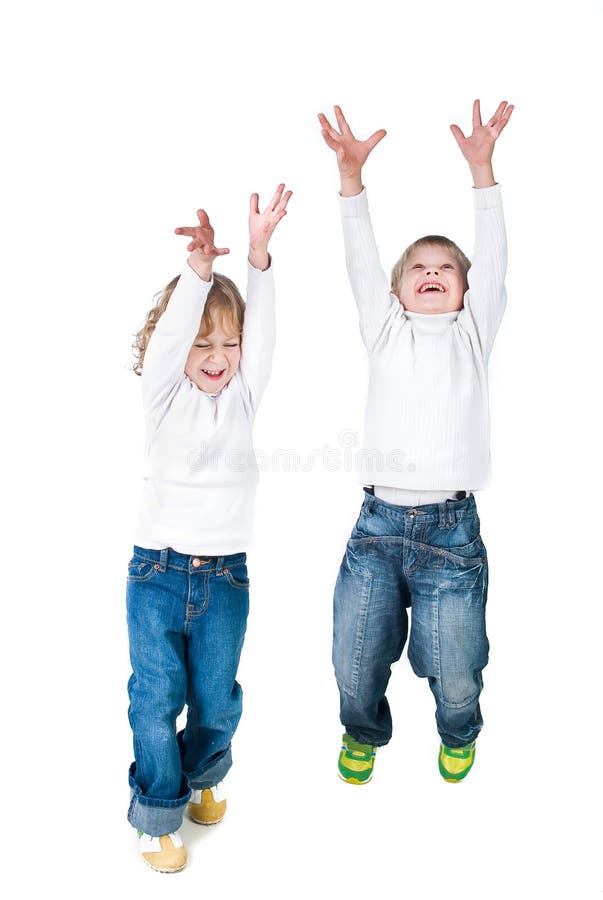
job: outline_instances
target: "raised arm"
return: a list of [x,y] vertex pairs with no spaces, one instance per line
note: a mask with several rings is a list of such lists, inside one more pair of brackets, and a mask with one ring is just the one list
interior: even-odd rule
[[468,163],[474,181],[475,241],[471,267],[468,274],[469,289],[465,297],[464,306],[459,315],[459,324],[466,326],[468,317],[477,332],[484,357],[488,357],[505,308],[506,294],[504,283],[507,261],[506,237],[500,189],[494,178],[492,160],[495,143],[511,116],[514,107],[503,100],[493,115],[486,124],[482,124],[480,103],[477,99],[473,105],[473,133],[466,137],[457,125],[451,125],[451,130],[464,157]]
[[256,409],[270,375],[275,339],[275,315],[274,282],[268,245],[277,225],[287,213],[287,205],[292,195],[291,191],[285,192],[285,184],[280,184],[265,210],[260,213],[258,193],[253,193],[250,199],[248,275],[247,298],[243,333],[240,371],[250,392],[251,406]]
[[362,168],[371,152],[387,133],[383,130],[375,131],[365,142],[355,138],[340,108],[335,105],[334,110],[339,131],[333,127],[324,114],[320,113],[318,117],[325,142],[336,154],[341,184],[340,208],[343,226],[347,269],[352,289],[359,311],[361,333],[367,349],[371,351],[392,308],[388,279],[381,266],[369,214],[366,192],[362,184]]
[[184,377],[184,369],[190,349],[197,336],[204,307],[212,282],[212,267],[214,259],[229,252],[228,248],[217,248],[214,243],[214,231],[204,210],[197,210],[199,225],[174,229],[175,233],[188,236],[190,240],[187,248],[190,253],[187,263],[169,300],[166,309],[159,319],[150,339],[144,358],[142,378],[144,406],[148,416],[160,420],[170,404],[176,389]]

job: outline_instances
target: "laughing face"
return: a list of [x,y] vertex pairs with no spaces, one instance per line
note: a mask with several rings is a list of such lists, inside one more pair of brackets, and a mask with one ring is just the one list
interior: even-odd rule
[[189,353],[185,367],[185,373],[194,384],[201,390],[208,393],[216,393],[226,386],[238,370],[241,357],[241,345],[240,336],[225,330],[225,323],[222,319],[212,320],[212,331],[198,336]]
[[465,278],[458,261],[447,249],[436,245],[426,244],[413,250],[404,268],[400,285],[397,294],[404,308],[410,312],[432,314],[456,311],[462,308],[465,288]]

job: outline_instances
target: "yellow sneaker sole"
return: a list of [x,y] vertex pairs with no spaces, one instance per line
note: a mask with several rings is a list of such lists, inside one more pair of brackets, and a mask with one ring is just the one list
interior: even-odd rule
[[372,773],[369,778],[365,780],[361,780],[354,778],[346,778],[338,771],[339,778],[345,783],[350,784],[361,785],[368,784],[372,778]]

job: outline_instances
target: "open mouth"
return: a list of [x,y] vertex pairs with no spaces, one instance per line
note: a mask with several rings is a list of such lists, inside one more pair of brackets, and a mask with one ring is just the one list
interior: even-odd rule
[[216,370],[202,369],[203,374],[209,378],[213,380],[219,380],[222,376],[226,370],[224,369],[220,370]]
[[445,291],[443,286],[436,282],[429,282],[431,283],[426,283],[421,286],[418,292],[420,294],[431,292],[435,292],[444,293]]

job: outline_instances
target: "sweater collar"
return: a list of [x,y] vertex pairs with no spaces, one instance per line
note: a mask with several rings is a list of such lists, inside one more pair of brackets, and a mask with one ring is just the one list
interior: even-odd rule
[[429,334],[439,334],[445,332],[449,327],[458,317],[460,310],[437,314],[424,314],[405,310],[404,313],[410,322],[414,332]]

